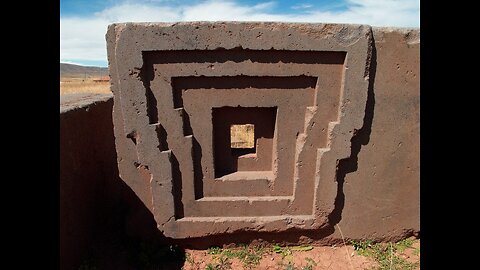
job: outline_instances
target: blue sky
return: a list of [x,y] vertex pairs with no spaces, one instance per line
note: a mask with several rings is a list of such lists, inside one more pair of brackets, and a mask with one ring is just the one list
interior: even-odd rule
[[[200,0],[192,0],[188,1],[170,0],[130,1],[106,0],[60,0],[60,11],[62,16],[88,16],[94,13],[122,3],[139,3],[151,4],[176,5],[184,3],[188,3],[190,5],[195,5],[208,1]],[[298,12],[298,9],[312,7],[320,8],[324,10],[328,10],[337,11],[346,9],[347,5],[346,1],[338,0],[296,1],[290,0],[268,1],[246,0],[233,1],[239,5],[252,6],[256,5],[260,3],[275,2],[275,5],[272,6],[269,11],[273,13],[285,14]]]
[[271,21],[304,22],[357,23],[375,26],[408,27],[419,27],[419,0],[309,0],[301,1],[279,0],[272,1],[250,0],[192,0],[188,1],[170,0],[138,0],[134,1],[118,0],[60,0],[60,62],[106,67],[108,65],[106,55],[105,33],[108,25],[115,22],[138,22],[143,21],[162,22],[185,21]]

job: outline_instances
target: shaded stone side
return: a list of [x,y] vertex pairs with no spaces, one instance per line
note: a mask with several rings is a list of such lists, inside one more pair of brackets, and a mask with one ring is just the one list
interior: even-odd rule
[[114,143],[112,117],[111,113],[113,104],[112,95],[86,94],[74,94],[61,96],[60,113],[60,177],[59,181],[60,201],[60,269],[77,269],[81,263],[88,255],[88,251],[95,240],[100,223],[107,209],[112,202],[112,196],[115,191],[113,183],[119,182]]

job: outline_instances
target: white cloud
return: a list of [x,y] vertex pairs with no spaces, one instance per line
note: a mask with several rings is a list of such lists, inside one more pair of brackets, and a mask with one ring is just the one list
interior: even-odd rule
[[95,14],[96,17],[101,18],[109,22],[117,22],[121,21],[126,22],[139,22],[162,21],[177,21],[182,19],[178,8],[175,8],[167,6],[159,6],[140,4],[123,4],[121,5],[112,7],[104,10]]
[[102,60],[106,59],[106,54],[105,35],[109,21],[101,18],[61,18],[60,27],[60,59],[74,59],[97,60]]
[[375,26],[419,27],[419,0],[347,0],[347,8],[340,11],[322,11],[306,4],[300,4],[299,13],[291,14],[276,14],[268,11],[276,5],[275,1],[264,2],[254,5],[244,5],[232,0],[223,1],[215,0],[209,0],[193,5],[174,5],[169,1],[151,1],[136,3],[125,2],[96,13],[90,17],[60,17],[60,59],[80,59],[92,61],[106,61],[106,52],[105,35],[108,24],[116,22],[149,22],[198,21],[274,21],[297,22],[320,22],[369,24]]
[[250,6],[240,5],[232,1],[207,1],[194,6],[185,7],[181,7],[182,11],[182,21],[233,21],[231,20],[240,21],[266,21],[285,20],[285,16],[272,14],[267,12],[267,9],[273,6],[273,2],[269,2],[255,5],[256,6]]
[[69,64],[84,66],[85,66],[83,63],[75,62],[76,61],[64,60],[60,59],[60,63]]
[[277,5],[275,1],[271,1],[269,2],[265,2],[254,5],[253,8],[255,10],[261,10],[265,9],[272,8]]
[[313,6],[312,4],[302,3],[304,4],[299,4],[292,6],[292,9],[305,9],[312,8]]

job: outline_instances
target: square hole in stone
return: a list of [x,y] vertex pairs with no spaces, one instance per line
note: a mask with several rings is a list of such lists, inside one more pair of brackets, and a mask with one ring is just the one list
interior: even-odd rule
[[245,154],[255,153],[255,126],[252,124],[247,124],[239,125],[235,124],[230,126],[230,144],[231,150],[233,155],[237,155],[237,156]]
[[273,143],[274,139],[277,107],[223,107],[212,109],[213,133],[213,145],[214,157],[215,177],[218,178],[235,172],[258,171],[272,171]]

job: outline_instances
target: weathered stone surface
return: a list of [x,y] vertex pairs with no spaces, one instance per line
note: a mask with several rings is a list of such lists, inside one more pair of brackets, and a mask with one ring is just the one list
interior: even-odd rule
[[[373,28],[375,45],[372,65],[374,72],[368,99],[364,126],[352,143],[352,154],[354,158],[345,167],[343,188],[344,204],[341,219],[338,224],[348,238],[359,239],[398,240],[420,231],[420,33],[419,29],[389,28]],[[340,238],[338,230],[333,237]]]
[[[262,23],[179,23],[175,24],[149,23],[138,24],[128,23],[109,25],[107,36],[109,64],[114,100],[114,126],[120,176],[153,213],[160,231],[171,238],[186,238],[243,231],[266,232],[319,229],[329,225],[329,216],[334,209],[337,192],[337,165],[351,155],[351,139],[363,125],[368,88],[373,35],[370,26],[358,25]],[[255,124],[256,153],[240,153],[230,149],[229,127],[235,124]]]

